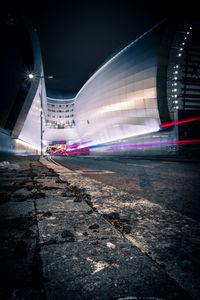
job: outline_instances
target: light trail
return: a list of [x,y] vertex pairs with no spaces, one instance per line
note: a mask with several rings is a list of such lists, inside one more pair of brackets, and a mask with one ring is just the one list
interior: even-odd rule
[[111,148],[106,150],[107,151],[117,151],[123,148],[126,149],[143,148],[150,148],[159,146],[172,145],[183,145],[192,144],[196,144],[200,143],[200,139],[196,139],[198,140],[188,140],[176,141],[164,142],[154,143],[142,144],[128,145],[124,145],[120,146],[112,147]]
[[[100,145],[102,147],[107,147],[109,148],[104,151],[113,151],[128,150],[140,148],[150,148],[163,146],[172,145],[183,145],[198,144],[200,143],[200,139],[195,139],[197,140],[182,140],[165,142],[149,143],[138,144],[128,145],[115,145],[111,146],[107,145]],[[91,150],[98,147],[99,149],[99,145],[96,145],[97,146],[85,147],[77,149],[76,149],[69,147],[68,146],[66,150],[62,149],[57,149],[55,150],[51,149],[52,153],[55,155],[65,156],[69,155],[82,154],[87,154],[94,153],[96,152]],[[86,144],[84,143],[83,143],[81,144]],[[74,147],[76,146],[74,145],[73,145]]]
[[187,123],[196,121],[200,120],[200,116],[198,117],[193,118],[177,121],[173,121],[175,122],[166,123],[159,126],[163,129],[178,125],[186,124]]
[[65,155],[70,155],[79,154],[83,154],[90,153],[89,149],[91,148],[87,147],[84,147],[86,148],[83,148],[80,150],[77,149],[77,151],[73,151],[67,152],[69,151],[59,149],[55,150],[51,149],[52,153],[55,155],[60,155],[58,156]]

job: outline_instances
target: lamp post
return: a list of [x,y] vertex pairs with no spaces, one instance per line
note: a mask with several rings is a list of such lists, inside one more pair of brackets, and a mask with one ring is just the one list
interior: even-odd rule
[[[40,143],[41,141],[40,150],[42,156],[43,154],[43,113],[42,115],[43,109],[43,83],[41,80],[41,85],[40,102],[40,118],[41,126],[40,131],[41,129]],[[52,76],[46,76],[34,75],[33,73],[29,73],[28,76],[28,77],[30,80],[34,80],[35,78],[38,79],[36,78],[42,79],[44,78],[51,79],[54,77]]]

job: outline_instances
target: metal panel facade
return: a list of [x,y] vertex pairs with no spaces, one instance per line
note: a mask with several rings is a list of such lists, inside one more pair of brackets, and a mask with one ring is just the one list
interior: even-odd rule
[[95,144],[107,142],[122,138],[133,137],[159,131],[161,122],[158,108],[157,97],[157,74],[158,60],[161,40],[165,29],[165,23],[156,26],[152,29],[120,51],[102,66],[85,84],[76,97],[75,102],[75,119],[77,132],[81,141],[85,141],[92,140]]

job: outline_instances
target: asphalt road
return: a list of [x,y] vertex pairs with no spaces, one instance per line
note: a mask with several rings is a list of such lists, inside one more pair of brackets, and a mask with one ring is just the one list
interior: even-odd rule
[[200,164],[196,163],[179,161],[141,160],[143,159],[116,157],[94,157],[52,157],[55,161],[72,170],[79,172],[83,175],[132,194],[141,196],[154,203],[160,204],[164,207],[175,211],[199,221],[200,221],[200,172],[199,170]]

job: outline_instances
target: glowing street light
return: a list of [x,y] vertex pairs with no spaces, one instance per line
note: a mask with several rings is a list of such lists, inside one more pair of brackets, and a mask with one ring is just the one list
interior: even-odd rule
[[[40,128],[41,132],[41,138],[40,136],[41,145],[41,155],[43,155],[43,149],[42,151],[43,147],[43,113],[42,115],[43,109],[42,99],[43,95],[43,84],[41,81],[41,85],[40,102],[40,114],[41,130]],[[54,77],[52,76],[41,76],[36,74],[30,73],[29,72],[28,77],[30,80],[34,80],[36,77],[36,79],[40,78],[38,79],[44,78],[51,79]]]
[[31,73],[29,74],[28,75],[29,79],[33,79],[34,77],[35,76]]

